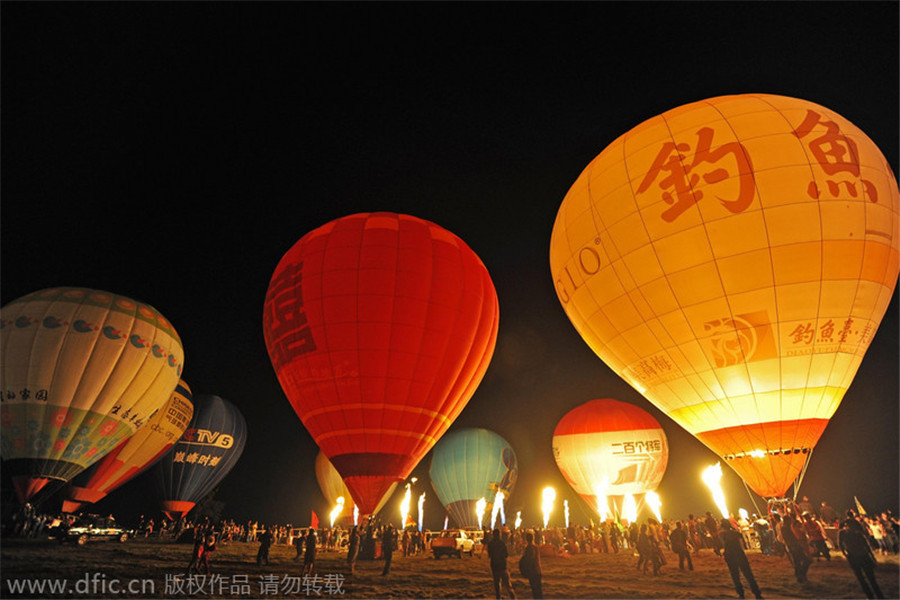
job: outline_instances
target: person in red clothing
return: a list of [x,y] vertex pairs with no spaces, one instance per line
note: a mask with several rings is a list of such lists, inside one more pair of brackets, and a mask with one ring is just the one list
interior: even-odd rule
[[809,540],[813,555],[817,561],[819,556],[823,556],[826,560],[830,561],[830,553],[826,541],[825,531],[823,526],[813,514],[809,513],[804,515],[803,526]]
[[200,558],[197,567],[197,572],[204,571],[206,575],[210,575],[211,571],[210,559],[216,548],[215,536],[211,532],[206,534],[205,538],[201,546]]

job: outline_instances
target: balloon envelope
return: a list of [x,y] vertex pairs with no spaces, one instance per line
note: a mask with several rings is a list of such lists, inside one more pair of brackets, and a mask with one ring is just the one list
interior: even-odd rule
[[[345,501],[345,507],[343,517],[350,516],[352,521],[353,504],[351,495],[338,472],[321,450],[316,456],[315,467],[316,479],[326,500],[332,508],[337,505],[339,497],[343,497]],[[394,483],[383,496],[377,504],[373,514],[379,513],[393,494],[398,484]]]
[[590,347],[615,371],[665,413],[726,460],[757,493],[767,497],[783,495],[796,478],[852,380],[887,307],[897,281],[900,231],[897,181],[880,151],[862,131],[833,111],[808,101],[772,95],[751,94],[713,98],[677,108],[648,120],[617,139],[588,165],[562,201],[551,236],[550,263],[558,297],[571,321]]
[[180,339],[168,321],[151,306],[111,293],[83,288],[53,288],[32,293],[4,305],[0,325],[0,385],[4,399],[0,413],[0,453],[13,480],[20,503],[29,500],[49,482],[61,485],[109,452],[139,428],[169,399],[179,379],[183,364],[183,351]]
[[480,428],[467,428],[447,433],[434,447],[429,475],[438,498],[460,527],[479,527],[476,509],[477,502],[483,497],[486,502],[486,515],[490,514],[497,491],[502,491],[506,499],[511,494],[518,476],[518,467],[516,455],[509,443],[501,436],[489,430]]
[[187,513],[219,484],[235,465],[244,450],[247,437],[246,421],[234,404],[218,396],[210,395],[197,395],[194,400],[194,416],[181,438],[159,461],[154,469],[162,496],[163,509],[173,520]]
[[605,489],[605,496],[621,496],[627,494],[642,494],[657,488],[666,470],[669,451],[665,432],[653,416],[636,406],[613,399],[595,399],[575,408],[564,415],[557,425],[552,438],[553,455],[562,474],[575,491],[587,502],[592,509],[597,509],[597,487]]
[[463,409],[485,373],[495,346],[498,323],[498,300],[488,272],[476,254],[457,236],[434,224],[412,216],[389,213],[368,213],[339,218],[305,235],[286,253],[275,270],[266,296],[263,327],[268,351],[280,383],[300,419],[343,478],[362,514],[371,514],[389,487],[407,476]]
[[187,427],[193,415],[192,395],[189,386],[181,379],[167,403],[149,418],[148,422],[134,434],[125,440],[111,452],[79,474],[66,485],[63,512],[75,512],[85,504],[95,503],[151,466],[177,442]]

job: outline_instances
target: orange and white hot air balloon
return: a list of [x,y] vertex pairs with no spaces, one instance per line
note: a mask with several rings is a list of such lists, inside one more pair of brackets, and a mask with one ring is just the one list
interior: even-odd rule
[[84,505],[96,502],[149,468],[177,442],[186,429],[193,415],[192,391],[184,381],[180,380],[168,402],[153,415],[144,426],[99,461],[77,475],[64,489],[63,512],[75,512]]
[[892,296],[898,277],[900,230],[897,181],[881,152],[863,132],[834,111],[805,100],[764,94],[748,94],[713,98],[676,108],[644,122],[614,141],[586,167],[562,201],[551,236],[550,263],[557,294],[570,320],[589,346],[616,372],[665,413],[717,453],[762,497],[782,497],[804,469],[808,457],[851,383]]
[[657,488],[666,470],[669,452],[667,439],[664,431],[654,417],[644,410],[631,404],[612,399],[596,399],[576,407],[564,415],[555,428],[552,440],[553,455],[563,476],[578,494],[603,517],[611,498],[619,511],[622,507],[623,499],[626,494],[642,495]]

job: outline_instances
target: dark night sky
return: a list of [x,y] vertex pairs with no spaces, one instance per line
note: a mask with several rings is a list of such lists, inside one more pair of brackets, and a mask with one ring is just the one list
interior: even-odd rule
[[[521,508],[527,524],[540,519],[540,488],[552,483],[584,522],[583,508],[556,468],[549,444],[555,424],[568,410],[593,398],[610,397],[634,403],[652,413],[667,431],[671,455],[660,490],[665,518],[714,509],[698,473],[718,458],[615,375],[579,338],[555,296],[549,270],[549,239],[557,209],[577,175],[609,142],[646,119],[682,104],[720,95],[756,92],[800,97],[827,106],[861,127],[879,146],[896,172],[898,163],[898,6],[897,2],[807,3],[390,3],[2,3],[2,304],[41,287],[72,285],[106,290],[149,302],[174,324],[185,345],[185,379],[196,393],[218,394],[237,404],[249,422],[248,448],[216,496],[234,519],[306,523],[311,509],[328,513],[312,472],[317,448],[286,400],[268,358],[262,336],[262,304],[271,273],[281,256],[303,234],[333,219],[356,212],[395,211],[431,220],[462,237],[482,259],[492,275],[501,304],[498,345],[485,379],[453,427],[485,426],[507,438],[519,456],[521,475],[507,511]],[[845,509],[856,493],[868,509],[898,508],[898,305],[896,292],[888,314],[840,407],[818,445],[801,492]],[[153,478],[137,478],[96,507],[123,515],[152,511]],[[736,474],[726,468],[725,489],[733,507],[753,508]],[[428,484],[427,521],[437,527],[444,517]],[[423,490],[430,455],[416,469]]]

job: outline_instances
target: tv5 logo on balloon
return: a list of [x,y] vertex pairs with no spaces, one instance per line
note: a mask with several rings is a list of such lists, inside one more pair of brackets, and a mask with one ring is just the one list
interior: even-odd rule
[[231,448],[234,444],[234,438],[230,435],[212,431],[206,429],[190,428],[183,433],[181,441],[186,444],[211,446],[223,448]]

